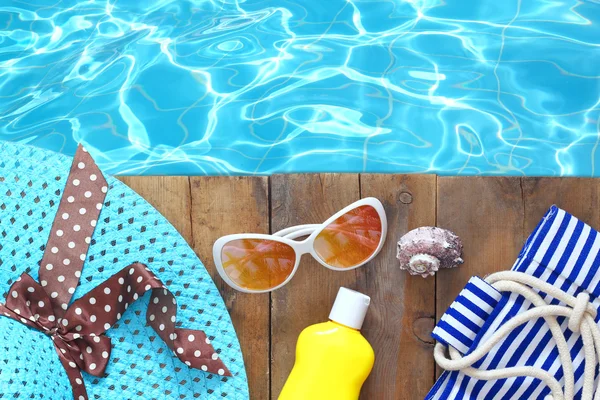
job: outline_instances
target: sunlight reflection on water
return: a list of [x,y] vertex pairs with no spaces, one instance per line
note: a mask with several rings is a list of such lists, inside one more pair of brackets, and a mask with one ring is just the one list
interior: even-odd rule
[[70,154],[83,141],[107,172],[126,174],[243,174],[316,171],[431,172],[442,174],[564,175],[598,176],[600,115],[600,3],[573,1],[514,1],[442,0],[218,1],[195,0],[45,1],[27,2],[7,0],[0,7],[0,139],[24,142]]

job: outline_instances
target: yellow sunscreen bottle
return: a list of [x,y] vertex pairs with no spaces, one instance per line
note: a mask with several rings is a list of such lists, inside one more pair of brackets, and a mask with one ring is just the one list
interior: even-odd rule
[[361,293],[342,287],[339,291],[329,317],[330,321],[309,326],[301,332],[297,343],[295,364],[278,400],[357,400],[362,386],[374,364],[374,350],[360,332],[370,301],[369,297]]

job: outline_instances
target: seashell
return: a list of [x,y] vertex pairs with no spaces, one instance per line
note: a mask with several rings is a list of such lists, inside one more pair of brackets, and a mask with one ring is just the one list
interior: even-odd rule
[[412,275],[420,275],[425,278],[429,276],[433,276],[440,268],[453,268],[463,263],[462,254],[462,244],[460,238],[451,231],[435,227],[421,227],[411,231],[406,234],[399,240],[397,250],[397,257],[400,262],[400,268],[407,271]]

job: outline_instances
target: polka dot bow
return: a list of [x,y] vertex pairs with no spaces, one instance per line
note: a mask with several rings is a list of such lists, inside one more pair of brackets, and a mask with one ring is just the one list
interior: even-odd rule
[[129,305],[148,291],[152,292],[147,314],[147,322],[180,360],[190,367],[221,375],[232,375],[214,350],[203,331],[176,328],[176,299],[157,277],[142,263],[131,264],[70,305],[71,299],[79,280],[96,222],[101,211],[108,188],[105,179],[88,153],[80,146],[77,150],[39,269],[39,283],[26,273],[20,276],[9,290],[5,304],[0,303],[0,315],[6,316],[45,333],[53,342],[59,358],[71,383],[75,400],[87,400],[88,396],[83,382],[82,371],[98,377],[104,374],[111,351],[111,340],[103,334],[122,317]]

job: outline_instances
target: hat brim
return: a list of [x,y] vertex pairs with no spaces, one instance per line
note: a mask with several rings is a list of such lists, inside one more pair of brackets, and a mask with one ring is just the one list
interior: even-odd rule
[[[232,377],[217,376],[190,368],[177,359],[146,323],[146,310],[150,293],[131,305],[120,321],[106,333],[114,343],[105,378],[97,378],[83,373],[90,399],[118,399],[141,398],[145,399],[188,398],[249,399],[247,381],[241,352],[234,328],[222,299],[210,276],[193,251],[171,224],[155,209],[124,184],[111,177],[107,177],[110,188],[96,228],[80,280],[73,299],[77,299],[129,264],[138,261],[146,264],[178,298],[178,319],[185,327],[204,330],[212,342],[213,346],[232,373]],[[4,298],[11,284],[25,271],[37,280],[37,271],[71,163],[71,157],[20,144],[0,142],[0,293]],[[0,318],[0,339],[2,350],[0,358],[0,393],[11,398],[15,392],[27,397],[43,393],[47,399],[68,399],[72,397],[69,383],[49,338],[8,318]]]

